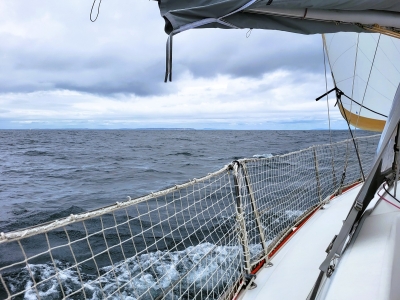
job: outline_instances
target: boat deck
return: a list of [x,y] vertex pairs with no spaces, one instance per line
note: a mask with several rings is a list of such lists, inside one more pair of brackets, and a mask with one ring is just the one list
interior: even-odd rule
[[272,259],[273,266],[268,268],[263,268],[257,275],[255,282],[258,287],[252,290],[248,290],[239,297],[239,299],[251,300],[264,299],[306,299],[315,283],[319,273],[319,267],[326,256],[325,250],[335,235],[339,232],[353,202],[362,185],[360,184],[335,198],[327,205],[322,209],[317,211],[293,236],[287,243]]
[[[398,253],[400,246],[400,204],[390,196],[391,195],[383,195],[385,200],[379,201],[375,207],[365,218],[361,228],[341,258],[338,266],[333,274],[326,282],[324,286],[319,299],[333,300],[338,299],[388,299],[392,300],[400,298],[400,286],[398,282],[400,275],[400,257]],[[378,196],[374,197],[377,201]]]

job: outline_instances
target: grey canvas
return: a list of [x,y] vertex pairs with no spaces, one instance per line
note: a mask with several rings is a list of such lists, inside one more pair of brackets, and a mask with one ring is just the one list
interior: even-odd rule
[[[329,11],[333,12],[348,11],[355,12],[361,16],[365,12],[378,14],[384,12],[388,12],[395,16],[398,12],[400,20],[400,2],[393,0],[384,0],[380,1],[366,0],[355,0],[351,1],[335,0],[259,0],[237,13],[224,17],[234,11],[239,9],[250,1],[248,0],[158,0],[161,14],[166,22],[165,30],[167,34],[177,30],[183,26],[202,20],[209,18],[213,18],[217,19],[225,17],[221,20],[233,26],[212,22],[196,28],[246,28],[279,30],[304,34],[329,33],[344,31],[361,32],[366,31],[356,19],[352,22],[344,22],[335,20],[334,13],[331,20],[313,20],[305,18],[296,18],[269,14],[255,13],[254,10],[266,8],[295,9],[304,9],[306,14],[306,9],[319,10],[329,14]],[[397,28],[395,23],[391,26]]]

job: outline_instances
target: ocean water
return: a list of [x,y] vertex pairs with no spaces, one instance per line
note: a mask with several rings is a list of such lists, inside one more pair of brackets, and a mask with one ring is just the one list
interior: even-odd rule
[[[207,131],[185,130],[11,130],[1,130],[0,135],[0,233],[19,229],[126,200],[127,195],[134,198],[200,177],[217,170],[234,160],[246,157],[267,157],[303,149],[313,145],[330,143],[329,131]],[[176,249],[168,255],[174,259],[184,256],[187,261],[186,265],[195,264],[196,260],[202,257],[202,253],[211,253],[220,259],[236,260],[240,249],[229,247],[215,247],[207,242],[188,249]],[[171,260],[165,259],[164,250],[132,258],[129,262],[133,270],[139,269],[137,261],[147,262],[162,272],[172,272],[168,278],[180,277],[179,270],[171,269]],[[25,269],[8,277],[9,282],[17,289],[30,284],[28,273]],[[42,299],[58,299],[57,282],[48,282],[41,292]],[[62,274],[66,290],[71,289],[80,284],[77,272],[69,271]],[[31,266],[38,278],[46,278],[54,273],[48,264],[37,264]],[[121,268],[116,275],[102,278],[111,291],[116,288],[116,281],[123,281],[126,275]],[[100,289],[95,283],[87,284],[87,293],[93,299],[102,299]],[[348,131],[332,131],[331,137],[334,142],[349,138]],[[145,288],[147,279],[140,278],[134,284],[137,289]],[[199,280],[199,272],[207,276],[211,270],[198,270],[193,280]],[[65,269],[69,262],[56,261],[57,268]],[[233,277],[237,270],[232,268],[231,273],[225,271],[224,276]],[[109,267],[105,261],[100,271],[106,274]],[[300,212],[295,211],[286,217],[295,219]],[[34,294],[25,293],[23,298],[35,299]],[[371,135],[370,132],[358,131],[357,136]],[[92,274],[87,273],[85,281],[90,282]],[[171,282],[160,282],[167,287]],[[156,297],[156,291],[149,298]],[[126,295],[132,294],[127,288]],[[254,245],[256,253],[258,245]]]

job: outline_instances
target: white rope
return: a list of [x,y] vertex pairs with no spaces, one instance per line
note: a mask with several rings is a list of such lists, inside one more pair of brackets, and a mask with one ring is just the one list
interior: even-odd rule
[[208,18],[204,19],[184,25],[172,31],[171,34],[174,35],[181,32],[192,29],[212,23],[217,23],[236,29],[238,29],[238,27],[223,20],[223,19],[241,11],[245,9],[257,1],[258,0],[252,0],[247,3],[239,8],[221,17],[217,18]]
[[6,233],[2,232],[0,234],[0,244],[4,242],[9,241],[42,233],[68,225],[76,221],[80,221],[103,215],[107,213],[110,213],[121,208],[126,207],[143,202],[145,202],[151,199],[163,196],[168,194],[175,190],[180,190],[192,185],[196,182],[203,182],[214,176],[216,176],[227,171],[229,167],[227,164],[225,167],[213,173],[210,173],[206,176],[199,179],[195,179],[187,183],[180,185],[176,185],[172,188],[167,189],[141,197],[135,199],[131,199],[131,197],[127,197],[128,200],[124,202],[118,202],[113,205],[88,212],[74,215],[72,213],[69,217],[51,222],[41,225],[36,226],[20,231]]

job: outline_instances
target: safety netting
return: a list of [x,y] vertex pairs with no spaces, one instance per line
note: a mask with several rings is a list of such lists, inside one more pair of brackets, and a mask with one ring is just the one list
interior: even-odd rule
[[[363,179],[352,139],[337,143],[317,146],[296,152],[265,158],[254,158],[235,161],[218,171],[201,178],[135,199],[131,199],[92,211],[74,215],[14,232],[0,233],[0,299],[223,299],[232,299],[242,287],[249,283],[254,268],[262,262],[268,263],[276,247],[288,233],[312,211],[330,200],[331,195],[338,194],[345,187]],[[379,139],[379,135],[355,138],[365,176],[369,173]]]
[[[274,249],[284,237],[314,209],[330,200],[332,196],[340,194],[343,189],[355,183],[363,181],[361,169],[354,146],[353,140],[349,139],[341,142],[325,145],[318,145],[299,151],[263,159],[257,158],[240,160],[243,179],[241,194],[248,235],[249,245],[263,246],[258,253],[254,253],[250,258],[250,269],[263,260],[267,260]],[[380,135],[356,138],[354,142],[358,150],[364,176],[367,176],[372,166],[376,149]]]

